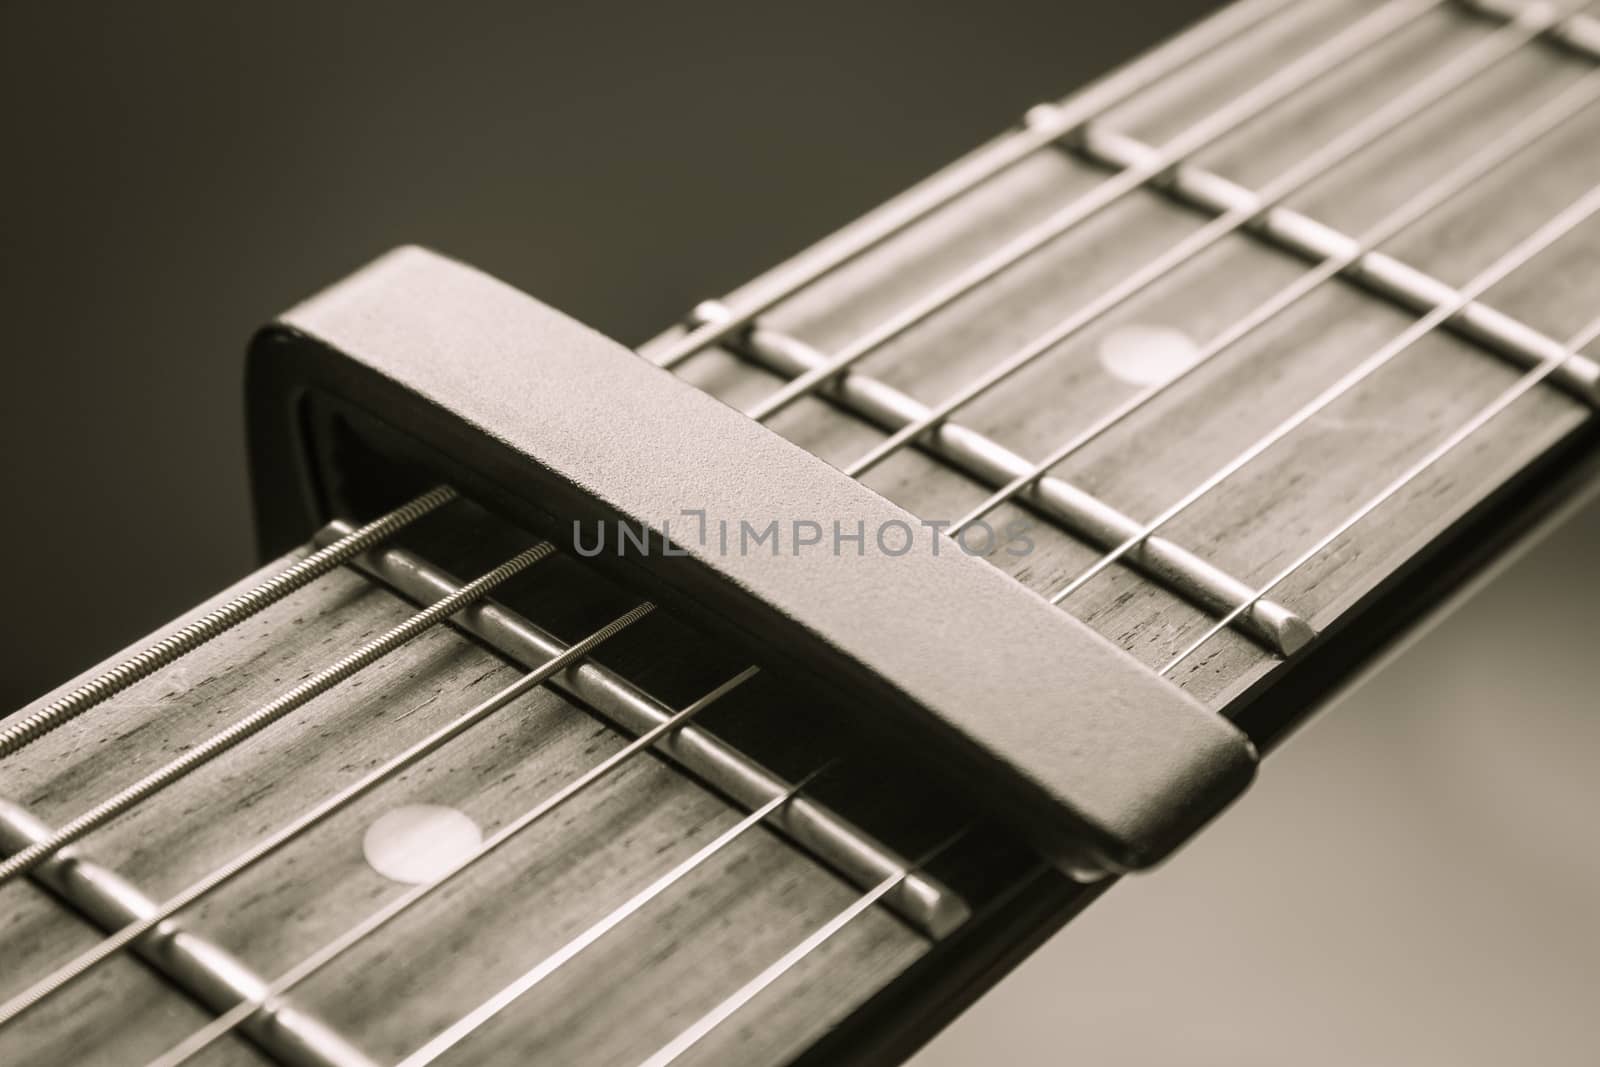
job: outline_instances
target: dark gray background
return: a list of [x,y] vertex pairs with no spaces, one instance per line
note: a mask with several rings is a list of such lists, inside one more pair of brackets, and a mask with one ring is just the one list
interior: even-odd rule
[[476,264],[630,344],[839,226],[1000,130],[1034,102],[1063,94],[1208,12],[1211,0],[1153,0],[1135,5],[966,2],[607,4],[214,4],[195,2],[149,5],[6,5],[0,16],[0,191],[5,233],[3,434],[7,616],[0,707],[16,707],[212,593],[254,564],[242,442],[241,358],[254,326],[388,247],[417,241]]

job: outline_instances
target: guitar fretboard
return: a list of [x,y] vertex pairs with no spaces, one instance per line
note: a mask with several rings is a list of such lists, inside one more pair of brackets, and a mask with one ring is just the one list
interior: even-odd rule
[[[0,939],[0,1061],[85,1063],[282,1062],[356,1066],[378,1062],[774,1063],[902,1051],[954,997],[945,975],[981,976],[1043,936],[1091,897],[998,828],[972,825],[961,797],[907,754],[855,735],[849,716],[754,662],[441,489],[364,528],[333,524],[297,558],[266,570],[157,641],[22,713],[0,730]],[[1600,236],[1600,16],[1578,4],[1245,0],[1103,83],[1025,114],[1016,129],[751,285],[702,306],[643,353],[899,502],[951,550],[980,554],[1225,715],[1240,716],[1373,606],[1427,551],[1589,428],[1600,390],[1594,274]]]
[[1600,370],[1583,351],[1600,332],[1582,276],[1594,253],[1599,21],[1571,5],[1420,4],[1236,6],[1222,17],[1217,48],[1198,34],[1066,104],[1032,109],[1021,127],[903,198],[657,339],[645,352],[931,521],[1027,527],[1034,550],[1021,555],[974,525],[962,541],[1221,711],[1340,618],[1438,534],[1586,422],[1600,395]]

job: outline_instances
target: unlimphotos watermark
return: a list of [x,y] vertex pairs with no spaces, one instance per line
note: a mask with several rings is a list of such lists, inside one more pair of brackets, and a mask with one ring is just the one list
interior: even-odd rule
[[686,543],[724,555],[798,556],[810,554],[902,557],[912,552],[921,538],[935,557],[952,547],[969,556],[1007,555],[1016,559],[1030,555],[1036,546],[1028,533],[1033,525],[1025,518],[1015,518],[997,527],[980,519],[952,531],[950,521],[926,519],[909,520],[893,519],[868,523],[865,519],[767,518],[761,520],[714,518],[701,508],[680,511],[676,537],[672,520],[662,520],[655,526],[621,519],[588,523],[574,519],[572,543],[577,554],[590,559],[604,553],[679,556],[690,555]]

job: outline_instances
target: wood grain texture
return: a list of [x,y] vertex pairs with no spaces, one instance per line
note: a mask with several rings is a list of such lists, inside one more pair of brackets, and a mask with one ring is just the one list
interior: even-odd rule
[[[313,981],[295,997],[380,1059],[398,1059],[737,820],[738,811],[667,765],[647,757],[539,824]],[[502,1046],[570,1061],[627,1063],[638,1060],[855,897],[858,892],[764,829],[756,829],[511,1010],[453,1062],[471,1062]],[[518,676],[514,669],[456,633],[441,629],[427,635],[85,841],[84,850],[162,899]],[[622,745],[625,739],[557,695],[545,690],[523,699],[214,894],[185,916],[193,928],[227,945],[262,976],[275,976],[403,890],[367,866],[359,842],[374,818],[402,803],[437,803],[460,809],[489,834]],[[233,720],[348,647],[402,619],[412,608],[351,572],[320,580],[183,661],[36,744],[6,774],[7,787],[35,812],[57,821]],[[159,1052],[204,1020],[139,966],[117,961],[0,1034],[0,1062],[120,1063]],[[919,954],[925,942],[887,913],[872,912],[807,965],[840,970],[826,997],[788,1005],[756,1027],[727,1027],[705,1050],[762,1059],[786,1055]],[[7,990],[84,947],[87,933],[29,885],[6,889],[20,904],[9,924]],[[104,1044],[106,1034],[136,1031],[137,1044]],[[244,1047],[229,1042],[216,1051],[226,1063]],[[631,659],[647,658],[651,642],[643,636]],[[528,576],[526,593],[537,596],[537,575]]]
[[[1248,582],[1264,582],[1514,380],[1518,370],[1469,342],[1438,332],[1422,341],[1164,528],[1164,534]],[[1138,518],[1153,517],[1414,322],[1415,317],[1341,280],[1323,286],[1052,471]],[[1152,191],[1124,200],[861,361],[859,369],[935,403],[1197,229],[1207,218]],[[957,418],[1027,456],[1041,456],[1136,390],[1107,372],[1097,355],[1105,337],[1130,323],[1176,327],[1201,346],[1309,269],[1308,264],[1241,234],[1225,240],[960,410]],[[764,317],[762,322],[832,352],[908,301],[1091,188],[1104,174],[1062,152],[1042,154]],[[1277,598],[1324,627],[1450,522],[1589,418],[1583,406],[1546,386],[1521,402],[1276,591]],[[1287,201],[1353,234],[1362,232],[1594,68],[1594,63],[1547,43],[1523,49]],[[1469,279],[1600,180],[1600,109],[1591,109],[1383,248],[1454,285]],[[1238,181],[1258,186],[1499,25],[1446,7],[1200,154],[1197,161]],[[1309,4],[1293,26],[1236,48],[1111,114],[1108,124],[1160,143],[1260,77],[1259,54],[1285,63],[1368,4]],[[1069,610],[1156,668],[1210,626],[1210,618],[1120,566],[1105,573],[1067,601]],[[1487,302],[1560,339],[1600,314],[1591,278],[1600,227],[1591,222],[1491,291]],[[905,451],[866,475],[866,482],[925,518],[956,518],[988,492],[929,457]],[[1275,662],[1246,639],[1229,632],[1182,666],[1177,682],[1218,708],[1272,671]],[[1042,593],[1057,590],[1096,558],[1097,551],[1009,506],[990,521],[1031,520],[1039,550],[1021,560],[998,553],[993,561]],[[815,399],[771,420],[773,427],[836,463],[849,463],[884,435]],[[683,372],[734,405],[748,406],[778,380],[732,354],[712,351]]]
[[[379,1058],[399,1058],[738,817],[721,799],[652,758],[551,819],[308,984],[297,997]],[[453,1052],[446,1062],[633,1063],[853,899],[855,891],[765,830],[752,835]],[[437,630],[86,841],[84,849],[161,898],[511,678],[509,666],[451,631]],[[358,843],[366,824],[396,804],[423,801],[457,806],[491,831],[624,742],[581,709],[544,691],[521,701],[188,914],[194,924],[270,976],[400,892],[364,864]],[[1169,525],[1167,535],[1250,582],[1264,581],[1514,379],[1516,370],[1477,346],[1437,332]],[[327,578],[0,766],[0,790],[57,822],[144,773],[403,616],[407,605],[350,573]],[[1415,319],[1346,282],[1332,282],[1055,471],[1142,519],[1155,514]],[[934,403],[1203,224],[1204,217],[1153,192],[1132,196],[864,360],[860,368]],[[1228,239],[961,412],[961,419],[1028,456],[1040,456],[1135,390],[1104,370],[1098,352],[1108,333],[1130,323],[1175,327],[1202,344],[1306,270],[1305,264],[1245,236]],[[762,317],[829,352],[1102,181],[1104,172],[1057,151],[1041,153]],[[1436,534],[1591,418],[1570,396],[1542,387],[1295,575],[1274,595],[1322,627],[1339,620]],[[1331,225],[1359,232],[1593,68],[1591,62],[1543,43],[1525,50],[1288,201]],[[1592,110],[1387,246],[1412,264],[1459,285],[1600,179],[1600,110]],[[1201,154],[1200,163],[1257,186],[1495,26],[1447,7]],[[929,955],[926,941],[875,909],[696,1050],[696,1062],[783,1063]],[[0,1033],[0,1063],[140,1063],[201,1023],[201,1012],[137,963],[120,959]],[[1312,0],[1109,116],[1113,126],[1158,144],[1375,5],[1367,0]],[[1125,568],[1114,567],[1066,602],[1068,610],[1154,668],[1211,625],[1210,617]],[[1489,293],[1488,302],[1559,338],[1596,316],[1600,226],[1587,225]],[[94,935],[28,884],[0,889],[1,996],[81,949]],[[958,824],[961,803],[931,778],[918,789],[868,777],[839,790],[844,811],[911,855]],[[664,622],[601,657],[676,703],[692,698],[735,668]],[[746,693],[715,727],[802,770],[836,743],[787,692]],[[928,456],[908,450],[869,474],[867,484],[924,517],[953,519],[987,492]],[[555,564],[527,576],[516,590],[554,631],[573,638],[628,604],[624,595]],[[1277,677],[1279,662],[1231,631],[1184,664],[1175,681],[1217,710]],[[773,420],[772,427],[829,461],[844,465],[884,436],[821,399],[805,400]],[[1030,520],[1034,553],[993,559],[1028,587],[1051,592],[1093,561],[1097,552],[1019,508],[1005,508],[995,521]],[[683,375],[732,405],[746,407],[779,381],[721,348],[691,359]],[[977,899],[1004,899],[1028,857],[1000,841]],[[455,568],[491,566],[511,546],[487,532]],[[253,1062],[246,1045],[226,1042],[206,1062]]]

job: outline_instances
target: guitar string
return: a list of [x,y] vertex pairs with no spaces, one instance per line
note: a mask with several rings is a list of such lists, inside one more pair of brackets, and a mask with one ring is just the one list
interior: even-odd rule
[[715,320],[701,323],[676,340],[656,358],[659,366],[670,370],[699,352],[726,339],[772,307],[852,261],[994,177],[1072,132],[1076,127],[1173,74],[1244,37],[1247,32],[1298,2],[1294,0],[1245,0],[1230,7],[1107,80],[1091,87],[1053,115],[1048,122],[1030,123],[1012,131],[956,166],[952,173],[936,177],[895,202],[882,215],[831,245],[827,252],[792,273],[769,292]]
[[[802,946],[800,955],[795,957],[792,952],[793,962],[789,962],[790,957],[786,957],[775,971],[771,969],[763,974],[771,974],[765,981],[760,981],[752,986],[748,986],[733,998],[724,1003],[724,1009],[719,1009],[720,1014],[716,1012],[706,1018],[700,1026],[692,1027],[690,1031],[686,1032],[687,1042],[680,1045],[671,1046],[663,1052],[668,1054],[665,1059],[660,1058],[660,1054],[650,1063],[665,1062],[669,1059],[675,1058],[679,1051],[698,1040],[706,1032],[735,1011],[750,998],[758,993],[769,984],[801,958],[833,933],[837,928],[871,904],[877,898],[870,893],[872,899],[859,904],[858,910],[847,912],[837,926],[831,924],[819,931],[819,935],[812,935],[817,940],[810,940]],[[477,1012],[462,1022],[466,1029],[454,1028],[441,1037],[444,1042],[443,1046],[435,1045],[426,1046],[411,1058],[405,1061],[409,1064],[413,1062],[429,1062],[436,1053],[441,1053],[444,1049],[452,1046],[479,1025],[480,1016]],[[481,1018],[486,1018],[503,1009],[504,1005],[510,1003],[510,999],[503,1001],[495,1000],[485,1005],[482,1011],[487,1011],[488,1015]],[[882,885],[880,889],[872,891],[878,895],[889,890],[896,880],[890,880]],[[531,986],[513,988],[510,992],[510,998],[513,1000]],[[611,928],[613,924],[605,926],[598,932],[602,933]],[[631,914],[631,910],[627,910],[622,917]],[[430,1054],[430,1049],[437,1049],[435,1053]],[[593,943],[590,941],[583,941],[583,944]],[[546,970],[540,973],[546,974],[550,972]],[[543,979],[535,978],[535,982]],[[744,995],[747,989],[749,995]],[[672,1049],[678,1048],[677,1052]],[[677,878],[673,878],[674,883]]]
[[[907,875],[909,867],[873,888],[667,1044],[645,1061],[643,1067],[665,1067],[820,947]],[[401,1067],[422,1067],[449,1050],[519,998],[566,960],[609,930],[656,894],[649,890],[536,967],[401,1062]],[[1600,200],[1589,206],[1595,189],[1520,247],[1529,259],[1600,209]],[[1504,394],[1499,405],[1457,431],[1460,440],[1466,438],[1484,421],[1553,372],[1564,359],[1551,359]],[[1500,262],[1502,277],[1520,265],[1515,250]],[[1499,277],[1479,281],[1485,289]],[[682,875],[676,872],[669,885]]]
[[[691,1048],[718,1026],[741,1010],[766,989],[798,965],[909,876],[912,871],[929,863],[945,850],[959,842],[971,830],[964,827],[919,860],[894,872],[814,930],[782,956],[644,1060],[639,1067],[665,1067]],[[407,1060],[399,1067],[422,1067]]]
[[1439,7],[1446,0],[1391,0],[1312,50],[1283,67],[1167,142],[1148,160],[1105,179],[1084,194],[848,344],[825,363],[797,376],[744,411],[750,418],[763,422],[883,345],[1036,252],[1087,219],[1142,188],[1188,156],[1204,148],[1328,74],[1331,70],[1371,49],[1377,42]]
[[[404,1060],[401,1067],[422,1067],[459,1043],[574,956],[704,861],[708,854],[671,871],[668,877],[635,897],[462,1019]],[[645,1061],[647,1067],[660,1067],[678,1057],[824,943],[907,875],[908,868],[878,885],[817,930],[804,941]],[[1542,246],[1536,239],[1525,243],[1529,257],[1569,231],[1596,208],[1585,209],[1585,199],[1581,199],[1535,238],[1548,231],[1552,234]],[[1502,260],[1505,274],[1519,264]],[[1550,361],[1547,374],[1558,361]],[[1576,219],[1568,224],[1567,215]]]
[[[1295,0],[1247,0],[1229,8],[1153,52],[1115,76],[1076,96],[1070,106],[1055,109],[1047,121],[1033,121],[984,149],[961,170],[960,181],[945,184],[937,197],[921,199],[916,206],[907,205],[867,232],[834,248],[831,254],[760,303],[678,341],[661,362],[666,368],[713,344],[766,309],[1035,152],[1050,145],[1090,119],[1205,56],[1241,38],[1248,31],[1292,5]],[[444,487],[409,504],[313,555],[201,620],[139,654],[24,721],[0,732],[0,759],[116,693],[388,536],[432,509],[454,498],[454,491]]]
[[[465,1039],[617,927],[742,837],[794,796],[819,770],[792,789],[755,810],[572,938],[523,974],[400,1061],[397,1067],[419,1067],[432,1062]],[[904,872],[892,880],[898,885],[909,872]]]
[[[435,881],[413,887],[368,916],[273,980],[261,996],[241,1003],[222,1014],[153,1061],[146,1067],[175,1067],[193,1057],[239,1025],[244,1020],[350,950],[521,833],[579,794],[588,782],[573,783],[539,803],[486,839],[476,850],[444,871]],[[740,820],[740,826],[753,825],[797,796],[803,788],[832,767],[836,761],[830,761]],[[607,760],[612,771],[623,763]],[[635,754],[647,746],[634,748]]]
[[[585,637],[360,778],[336,792],[262,840],[179,891],[143,919],[122,927],[0,1006],[1,1027],[99,965],[144,934],[302,836],[399,773],[410,768],[502,708],[588,656],[598,647],[655,610],[647,602]],[[630,756],[676,730],[756,673],[753,666],[705,695],[646,732],[579,780],[586,785],[608,774]]]
[[1261,218],[1287,198],[1332,171],[1517,52],[1577,11],[1571,4],[1563,9],[1533,5],[1511,22],[1415,82],[1403,92],[1274,178],[1254,194],[1253,202],[1218,215],[1086,305],[1047,330],[914,421],[909,422],[843,469],[857,479],[963,406],[1008,379],[1154,285]]
[[1255,591],[1248,601],[1234,609],[1187,646],[1162,667],[1159,673],[1165,676],[1206,644],[1235,618],[1315,558],[1379,507],[1409,486],[1523,396],[1576,357],[1579,352],[1600,337],[1600,317],[1568,340],[1562,353],[1553,353],[1524,374],[1464,423]]
[[[840,246],[808,275],[791,280],[790,292],[803,287],[940,206],[1033,153],[1053,143],[1087,121],[1205,55],[1238,39],[1248,30],[1290,6],[1293,0],[1249,0],[1210,20],[1074,100],[1071,106],[1054,109],[1047,119],[1036,119],[988,148],[936,202],[894,213],[897,221],[880,223],[872,236],[862,236]],[[454,498],[453,490],[440,489],[303,561],[205,619],[149,649],[0,735],[0,758],[12,752],[181,655],[323,573],[440,504]],[[765,308],[755,307],[741,312],[732,320],[712,325],[699,340],[680,339],[684,356],[714,343]],[[668,353],[661,362],[669,367],[679,359]],[[766,307],[785,297],[780,292],[767,300]]]
[[671,369],[750,324],[755,318],[1064,136],[1084,122],[1245,36],[1247,32],[1295,4],[1299,0],[1247,0],[1229,7],[1105,81],[1093,85],[1045,123],[1031,123],[1011,131],[957,165],[949,173],[937,176],[890,204],[883,214],[832,243],[826,252],[791,272],[769,291],[714,320],[701,322],[669,345],[655,359],[665,369]]
[[[645,1061],[646,1067],[662,1067],[678,1057],[824,943],[907,875],[907,869],[881,883],[816,931],[779,960]],[[421,1067],[437,1058],[538,983],[565,960],[573,956],[656,894],[649,891],[613,914],[614,920],[604,921],[571,943],[569,949],[559,953],[468,1015],[403,1061],[402,1067]],[[1592,207],[1584,214],[1582,198],[1571,209],[1576,220],[1566,225],[1561,215],[1551,224],[1555,232],[1548,243],[1552,243],[1594,212]],[[1526,380],[1528,389],[1538,382],[1530,373]],[[1550,361],[1545,373],[1552,372],[1558,361]],[[682,875],[678,871],[666,884],[670,885]],[[1506,267],[1507,272],[1516,268],[1514,263]]]
[[544,541],[527,549],[342,658],[303,681],[249,715],[55,830],[48,838],[19,851],[0,862],[0,887],[21,875],[62,848],[107,823],[221,755],[475,601],[515,575],[540,562],[555,551],[550,543]]
[[218,608],[160,640],[0,732],[0,759],[10,756],[38,739],[251,617],[457,497],[453,489],[441,486],[410,501],[304,558]]
[[1172,377],[1141,390],[1043,458],[1027,472],[1001,487],[951,526],[953,533],[987,514],[1031,486],[1057,464],[1082,449],[1219,354],[1294,305],[1320,285],[1358,264],[1379,246],[1442,207],[1459,194],[1600,100],[1600,69],[1584,77],[1379,221],[1345,251],[1327,258],[1214,337],[1197,351],[1192,363]]
[[1054,604],[1061,603],[1154,532],[1277,443],[1447,321],[1488,290],[1600,211],[1600,186],[1595,186],[1473,278],[1466,286],[1349,371],[1312,400],[1277,425],[1111,551],[1105,553],[1049,599]]
[[[402,1061],[401,1067],[423,1067],[451,1049],[573,957],[705,861],[745,827],[741,826],[669,873],[506,988]],[[868,891],[745,985],[643,1062],[645,1067],[666,1067],[815,951],[910,874],[907,867]],[[1520,388],[1502,398],[1501,409],[1556,369],[1562,360],[1552,359],[1523,379]],[[1473,425],[1462,429],[1462,435],[1471,434]]]

